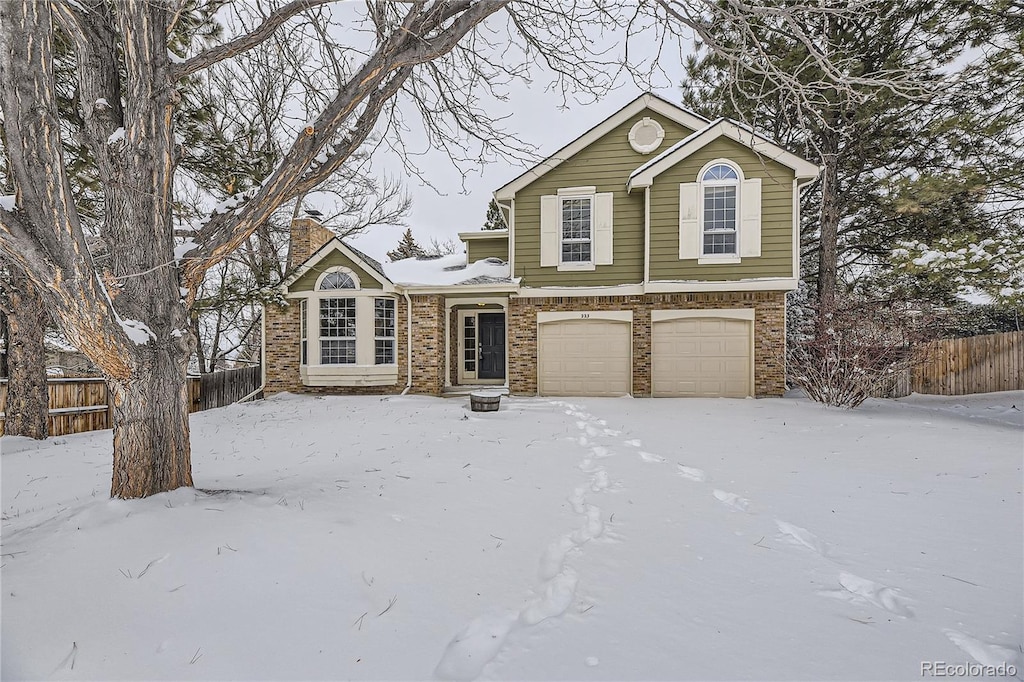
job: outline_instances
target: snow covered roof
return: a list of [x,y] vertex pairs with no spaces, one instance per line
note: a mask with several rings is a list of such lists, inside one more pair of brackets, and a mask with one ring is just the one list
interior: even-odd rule
[[390,263],[383,264],[337,237],[325,244],[312,254],[282,285],[286,288],[298,279],[334,250],[338,250],[366,268],[371,276],[379,274],[379,281],[387,289],[393,285],[401,285],[407,287],[430,287],[498,285],[515,285],[517,281],[511,278],[509,265],[498,258],[487,258],[467,265],[465,254],[456,254],[437,257],[410,258]]
[[482,259],[467,265],[465,254],[454,254],[435,258],[409,258],[383,265],[384,273],[395,284],[407,286],[440,286],[513,283],[508,264],[496,258]]

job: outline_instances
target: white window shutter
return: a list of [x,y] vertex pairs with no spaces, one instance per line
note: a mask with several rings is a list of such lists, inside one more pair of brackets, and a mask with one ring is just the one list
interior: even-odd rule
[[680,187],[679,259],[696,259],[700,257],[701,238],[698,218],[699,214],[699,193],[698,183],[681,183]]
[[741,222],[739,228],[739,256],[744,257],[759,257],[761,253],[761,216],[762,212],[761,191],[761,178],[755,178],[742,181],[740,201]]
[[540,224],[540,233],[541,267],[557,266],[559,262],[560,238],[560,214],[559,199],[557,195],[543,195],[541,199]]
[[613,193],[599,193],[595,195],[594,228],[594,249],[595,265],[611,265],[613,261]]

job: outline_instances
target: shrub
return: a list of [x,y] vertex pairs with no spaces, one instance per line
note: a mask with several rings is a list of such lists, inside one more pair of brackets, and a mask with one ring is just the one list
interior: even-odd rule
[[826,310],[812,304],[804,308],[805,314],[792,325],[788,342],[788,367],[791,381],[804,390],[810,399],[829,405],[850,408],[858,407],[868,397],[881,394],[897,380],[908,379],[911,368],[920,361],[916,346],[935,337],[934,317],[919,307],[905,302],[879,301],[851,298],[837,299],[835,305]]

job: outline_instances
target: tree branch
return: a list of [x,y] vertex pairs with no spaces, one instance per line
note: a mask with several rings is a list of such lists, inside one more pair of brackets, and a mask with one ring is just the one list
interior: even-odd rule
[[[437,11],[438,5],[424,11],[418,3],[340,90],[316,120],[299,135],[276,170],[252,196],[238,198],[239,208],[216,213],[201,229],[196,241],[201,246],[186,254],[182,281],[193,292],[207,269],[225,258],[250,236],[259,224],[267,220],[279,204],[302,193],[298,188],[303,184],[304,174],[360,105],[386,82],[399,87],[404,79],[390,81],[396,73],[434,59],[450,51],[462,37],[488,16],[504,7],[508,0],[495,0],[490,2],[456,3],[466,10],[450,23],[446,12]],[[339,167],[356,149],[352,148],[345,155],[336,149],[329,162]]]
[[270,14],[262,24],[250,32],[221,45],[210,48],[174,67],[172,71],[172,80],[179,80],[219,62],[245,52],[257,46],[269,38],[274,31],[294,16],[309,9],[330,3],[335,0],[294,0]]

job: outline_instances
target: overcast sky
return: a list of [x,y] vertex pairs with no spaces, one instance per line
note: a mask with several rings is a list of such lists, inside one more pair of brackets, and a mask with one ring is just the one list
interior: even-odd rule
[[[416,163],[438,191],[405,172],[397,155],[380,148],[374,159],[376,170],[401,178],[413,203],[407,223],[419,243],[428,244],[432,238],[457,240],[457,232],[481,229],[488,203],[494,191],[519,175],[534,164],[515,164],[505,161],[495,161],[471,172],[464,182],[460,173],[445,154],[436,152],[417,158]],[[552,79],[539,66],[533,74],[534,83],[529,86],[517,83],[510,88],[508,102],[495,101],[486,108],[492,116],[510,116],[502,124],[509,134],[538,148],[541,159],[551,154],[624,106],[646,90],[623,78],[616,88],[597,103],[580,104],[572,102],[564,108],[561,94],[548,91],[545,86]],[[667,50],[659,62],[662,72],[650,90],[672,102],[679,102],[683,70],[679,60],[679,49]],[[404,228],[392,226],[377,226],[351,241],[356,247],[383,261],[386,253],[396,245]],[[422,149],[427,146],[421,132],[417,140],[415,129],[406,141],[411,148]],[[643,49],[634,43],[629,46],[632,59],[644,59]],[[407,114],[411,122],[415,114]]]

